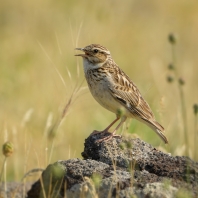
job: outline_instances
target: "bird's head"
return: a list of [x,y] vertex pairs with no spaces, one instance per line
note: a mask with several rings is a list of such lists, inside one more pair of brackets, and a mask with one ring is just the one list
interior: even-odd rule
[[89,62],[93,64],[103,63],[104,62],[110,57],[111,57],[110,52],[108,49],[98,44],[93,44],[89,45],[83,48],[76,48],[76,50],[80,50],[84,52],[84,54],[77,54],[74,56],[80,56],[84,59],[85,59]]

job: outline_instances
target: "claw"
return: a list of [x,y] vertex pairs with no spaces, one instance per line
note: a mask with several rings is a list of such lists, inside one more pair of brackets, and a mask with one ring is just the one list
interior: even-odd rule
[[113,134],[115,133],[109,133],[111,134],[107,136],[96,141],[96,143],[99,143],[104,141],[107,142],[113,138],[114,137],[118,138],[116,137],[121,138],[121,135]]

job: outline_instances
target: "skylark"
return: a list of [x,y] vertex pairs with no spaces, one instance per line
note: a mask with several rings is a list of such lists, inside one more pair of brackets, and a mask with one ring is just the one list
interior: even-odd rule
[[[87,81],[90,91],[93,96],[98,103],[108,110],[116,114],[116,118],[107,128],[102,131],[95,131],[91,134],[102,133],[108,133],[109,135],[101,139],[101,141],[108,140],[114,136],[118,136],[116,132],[120,126],[124,123],[127,117],[136,119],[144,123],[154,130],[165,143],[169,143],[163,132],[164,128],[156,121],[151,109],[148,104],[143,98],[140,92],[137,87],[130,79],[118,66],[114,61],[111,56],[110,51],[106,48],[98,44],[92,44],[82,48],[76,48],[76,50],[80,50],[84,52],[84,54],[76,54],[76,56],[80,56],[83,58],[83,62],[85,77]],[[120,118],[121,120],[117,127],[116,127],[112,133],[108,131],[111,126],[119,120]]]

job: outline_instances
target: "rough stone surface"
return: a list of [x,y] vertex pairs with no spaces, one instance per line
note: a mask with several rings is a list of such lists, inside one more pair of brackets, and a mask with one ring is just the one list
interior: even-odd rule
[[4,183],[0,184],[0,198],[19,198],[26,197],[27,195],[27,191],[31,189],[32,183],[21,183],[13,182],[9,182],[7,183],[6,184],[6,188]]
[[59,161],[53,164],[49,165],[43,173],[41,179],[32,185],[31,189],[28,193],[28,198],[45,197],[58,197],[62,198],[65,194],[68,198],[86,197],[90,198],[95,197],[103,198],[110,197],[119,197],[123,198],[136,197],[141,198],[148,197],[175,197],[180,193],[181,189],[186,192],[192,197],[198,197],[198,164],[187,157],[174,157],[164,153],[154,148],[150,145],[138,139],[114,138],[108,142],[96,143],[96,140],[101,138],[99,133],[86,139],[84,150],[82,154],[84,160],[78,159],[72,159],[65,161]]

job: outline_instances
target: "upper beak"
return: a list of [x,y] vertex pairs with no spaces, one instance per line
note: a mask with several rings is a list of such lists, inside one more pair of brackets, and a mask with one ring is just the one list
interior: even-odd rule
[[[75,56],[87,57],[86,56],[86,54],[75,54]],[[75,50],[79,50],[84,52],[84,48],[75,48]]]

